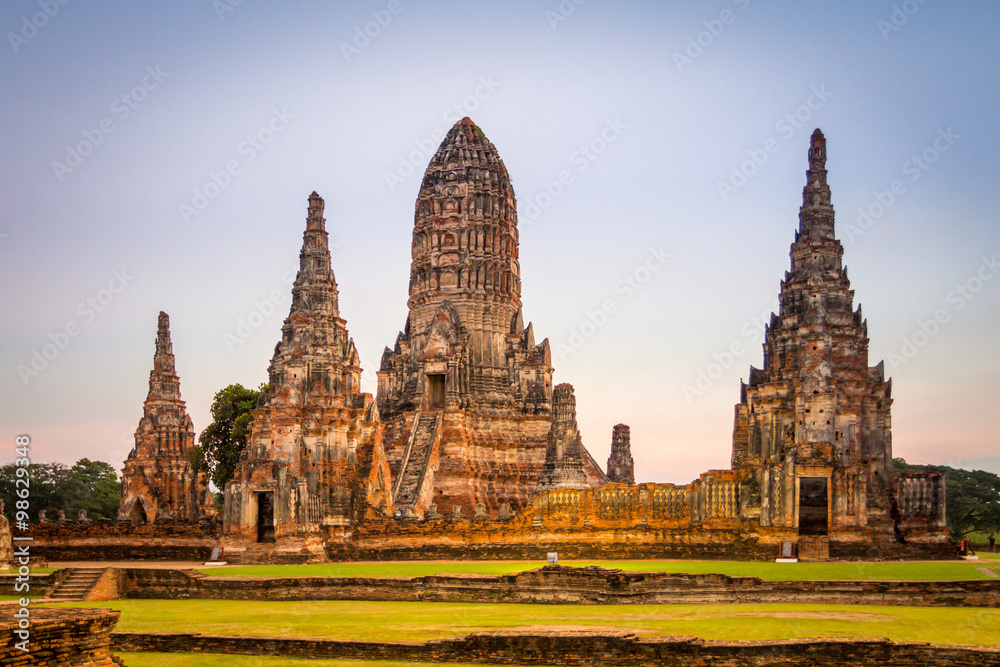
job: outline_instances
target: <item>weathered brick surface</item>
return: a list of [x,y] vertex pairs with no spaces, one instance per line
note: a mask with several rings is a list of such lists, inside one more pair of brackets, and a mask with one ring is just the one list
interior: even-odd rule
[[[818,128],[811,136],[807,176],[797,230],[790,250],[791,266],[781,282],[778,313],[773,313],[764,333],[764,368],[749,368],[748,381],[741,384],[741,398],[735,409],[731,466],[739,472],[740,516],[757,518],[761,529],[784,528],[809,536],[852,535],[880,547],[904,541],[946,545],[944,479],[924,474],[892,478],[891,385],[882,363],[870,367],[867,321],[853,302],[854,295],[843,261],[844,248],[835,235],[835,219],[826,167],[826,138]],[[826,544],[814,544],[813,556],[825,558]]]
[[438,575],[410,578],[302,577],[290,578],[212,577],[193,571],[138,569],[125,569],[121,591],[128,598],[280,600],[366,600],[605,604],[736,603],[819,603],[891,605],[1000,607],[1000,580],[945,582],[869,581],[766,581],[753,577],[625,572],[613,569],[548,566],[540,569],[509,575]]
[[226,484],[223,516],[226,535],[231,539],[266,542],[282,546],[287,540],[317,533],[320,525],[347,525],[362,519],[365,511],[392,511],[388,469],[382,447],[382,430],[372,395],[360,392],[361,360],[339,310],[339,294],[331,263],[323,200],[315,191],[309,197],[299,268],[292,290],[290,308],[268,369],[269,389],[260,397],[246,446],[231,480]]
[[206,473],[196,473],[187,457],[194,444],[194,427],[181,397],[179,379],[176,372],[167,314],[160,311],[153,368],[150,374],[148,395],[144,403],[144,413],[135,432],[135,444],[128,456],[122,472],[122,489],[118,519],[135,523],[154,523],[166,518],[194,522],[201,517],[213,517],[216,512]]
[[[401,480],[394,491],[396,508],[403,517],[448,516],[457,508],[470,518],[478,505],[496,517],[504,504],[516,513],[534,497],[545,462],[552,407],[552,360],[548,338],[536,343],[534,328],[522,314],[516,199],[510,176],[495,146],[469,118],[463,118],[449,130],[424,172],[415,208],[406,324],[392,345],[384,350],[378,374],[378,407],[385,426],[385,445],[393,480]],[[581,445],[577,482],[596,487],[607,480],[603,472]]]
[[47,666],[72,667],[112,667],[125,664],[111,654],[111,631],[120,617],[119,611],[104,609],[58,609],[30,608],[29,651],[25,652],[15,646],[21,639],[15,633],[18,629],[18,620],[14,616],[17,606],[0,606],[0,665],[8,667]]
[[147,633],[114,633],[113,639],[116,650],[133,651],[220,653],[254,655],[277,655],[291,657],[514,664],[575,665],[646,665],[695,667],[717,665],[756,667],[766,665],[813,666],[876,665],[911,667],[930,665],[976,667],[1000,664],[1000,649],[969,647],[949,647],[918,643],[901,643],[880,639],[819,639],[772,642],[711,642],[688,637],[638,638],[628,633],[554,632],[497,632],[471,634],[463,638],[432,641],[425,643],[358,642],[332,640]]
[[102,521],[90,523],[49,523],[33,524],[31,529],[34,539],[31,549],[33,557],[63,561],[156,560],[208,560],[214,547],[220,544],[217,535],[218,524],[214,520],[199,523],[163,520],[153,524],[134,525],[125,521],[118,522]]
[[[356,559],[373,560],[482,558],[489,559],[542,559],[548,551],[558,551],[563,558],[619,559],[636,558],[697,558],[743,560],[772,560],[779,555],[781,541],[799,541],[797,529],[785,527],[762,527],[757,520],[743,515],[742,472],[728,470],[708,471],[692,484],[681,486],[669,484],[611,484],[595,489],[556,489],[541,493],[511,521],[452,521],[445,518],[418,522],[404,522],[374,518],[355,529],[349,541],[327,541],[327,556],[334,560]],[[829,557],[843,559],[945,559],[958,557],[956,546],[946,540],[896,542],[889,532],[852,528],[829,531]]]

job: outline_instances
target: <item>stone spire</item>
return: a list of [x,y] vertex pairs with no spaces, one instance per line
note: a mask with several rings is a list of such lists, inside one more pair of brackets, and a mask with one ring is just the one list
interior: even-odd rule
[[563,383],[556,386],[553,392],[552,423],[548,438],[544,468],[539,484],[539,492],[559,488],[582,489],[590,487],[584,469],[584,459],[582,442],[576,419],[576,405],[574,389],[571,384]]
[[635,485],[634,470],[634,464],[630,448],[630,429],[628,425],[622,424],[616,424],[613,429],[611,450],[607,466],[607,476],[610,482],[621,483],[631,485]]
[[[804,465],[811,460],[816,475],[822,466],[844,467],[839,484],[850,478],[850,489],[867,489],[869,501],[885,491],[888,476],[892,474],[890,416],[891,382],[885,380],[882,363],[869,368],[867,324],[853,304],[854,294],[842,263],[843,247],[834,235],[834,213],[826,178],[826,140],[818,128],[811,137],[808,168],[799,227],[790,251],[791,269],[780,284],[779,309],[765,329],[763,369],[750,368],[749,381],[742,388],[734,425],[732,467],[769,465],[778,466],[764,486],[772,485],[772,497],[765,496],[761,525],[794,525],[794,512],[787,493],[775,486],[793,468],[783,467],[788,459]],[[857,514],[857,496],[844,504]]]
[[292,288],[292,303],[268,370],[269,390],[259,398],[247,445],[231,482],[227,485],[224,518],[225,533],[270,542],[318,532],[320,524],[348,525],[369,513],[392,507],[378,413],[372,395],[360,393],[360,359],[338,308],[338,290],[331,264],[322,198],[314,191],[309,197],[299,270]]
[[149,377],[149,388],[143,408],[143,414],[135,433],[135,444],[126,461],[122,477],[122,496],[118,518],[139,523],[154,522],[159,518],[193,520],[201,513],[212,514],[214,509],[204,476],[194,474],[187,455],[194,444],[194,428],[180,394],[179,378],[175,371],[175,362],[170,335],[168,314],[160,311],[152,370]]
[[[329,406],[333,400],[349,406],[359,389],[361,371],[359,356],[347,332],[345,320],[340,317],[338,305],[338,289],[332,268],[324,216],[324,200],[314,191],[308,199],[307,219],[300,256],[300,267],[293,285],[290,311],[282,326],[282,337],[276,348],[268,370],[270,391],[262,399],[261,405],[267,410],[298,409],[306,405]],[[260,414],[254,421],[255,445],[270,451],[253,451],[254,456],[271,458],[280,455],[296,460],[296,438],[263,436],[274,424]]]
[[834,239],[834,213],[831,201],[831,193],[827,181],[826,158],[826,141],[822,132],[817,128],[811,136],[809,154],[809,168],[806,173],[807,182],[803,189],[803,201],[800,211],[800,219],[799,234]]
[[144,403],[144,416],[140,423],[140,429],[146,424],[174,428],[181,437],[170,437],[156,440],[149,454],[154,457],[167,456],[186,456],[193,443],[194,431],[190,418],[186,412],[186,403],[181,399],[179,378],[175,371],[175,362],[169,328],[169,316],[161,311],[158,317],[158,326],[153,363],[153,368],[150,373],[147,397]]
[[325,229],[324,201],[314,190],[309,197],[306,229],[303,235],[303,244],[300,254],[300,267],[292,291],[292,304],[290,318],[294,315],[308,313],[312,316],[331,315],[335,317],[339,315],[338,300],[338,290],[331,264],[327,233]]

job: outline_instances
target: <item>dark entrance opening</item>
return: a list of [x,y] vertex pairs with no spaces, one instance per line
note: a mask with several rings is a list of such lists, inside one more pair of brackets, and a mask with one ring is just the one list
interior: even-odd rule
[[147,518],[145,508],[141,502],[142,501],[136,501],[130,513],[130,520],[133,525],[145,525],[147,522]]
[[446,379],[444,374],[427,375],[428,387],[428,409],[443,409],[445,406],[445,401]]
[[826,478],[802,477],[799,481],[799,535],[815,535],[824,536],[828,534],[828,490]]
[[258,492],[257,497],[257,542],[266,543],[275,543],[273,492]]

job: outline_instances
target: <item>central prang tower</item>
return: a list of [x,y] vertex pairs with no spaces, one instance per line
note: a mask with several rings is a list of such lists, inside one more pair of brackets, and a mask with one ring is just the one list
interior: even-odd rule
[[[423,518],[427,513],[459,510],[467,517],[480,505],[479,511],[519,510],[534,495],[545,456],[552,397],[551,353],[547,339],[536,345],[531,324],[525,327],[521,312],[516,201],[508,172],[494,146],[468,117],[450,129],[425,172],[415,207],[407,321],[392,350],[386,347],[378,376],[378,408],[386,425],[385,444],[394,483],[394,504],[401,516]],[[590,476],[598,484],[604,477],[596,463]]]

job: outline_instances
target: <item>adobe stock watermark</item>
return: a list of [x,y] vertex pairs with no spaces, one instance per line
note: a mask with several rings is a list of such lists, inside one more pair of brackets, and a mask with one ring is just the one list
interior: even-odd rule
[[946,294],[945,299],[950,308],[943,307],[936,309],[932,316],[918,321],[917,329],[911,334],[903,337],[898,351],[890,353],[888,360],[894,370],[914,359],[940,332],[944,326],[951,322],[954,314],[964,309],[988,283],[1000,272],[1000,264],[995,254],[991,257],[982,257],[980,264],[970,277],[958,284]]
[[235,11],[243,2],[243,0],[213,0],[212,6],[215,11],[220,22],[225,21],[226,15]]
[[666,264],[671,255],[661,246],[657,248],[650,246],[644,260],[633,270],[624,274],[615,284],[613,290],[617,296],[603,300],[597,309],[587,311],[581,322],[571,327],[566,343],[557,342],[554,347],[561,360],[576,353],[608,323],[613,315],[620,312],[620,307],[632,299]]
[[767,309],[743,323],[739,329],[742,337],[734,340],[720,353],[714,353],[711,361],[703,368],[699,368],[693,382],[683,385],[682,390],[689,404],[693,405],[694,399],[701,396],[741,357],[750,349],[744,346],[758,344],[763,342],[766,328],[772,313],[778,313],[781,305],[776,297],[773,304]]
[[72,145],[66,144],[63,162],[53,161],[52,168],[57,181],[61,183],[67,175],[83,164],[84,159],[93,153],[96,147],[102,143],[106,137],[116,129],[115,118],[120,122],[126,120],[148,96],[154,90],[170,75],[161,70],[159,65],[146,67],[145,74],[139,83],[130,90],[115,98],[110,105],[110,110],[114,117],[106,117],[100,120],[93,129],[82,130],[83,139]]
[[[852,242],[876,224],[895,203],[907,193],[907,186],[902,179],[896,179],[891,182],[886,190],[880,190],[873,193],[874,198],[868,205],[858,208],[858,216],[855,223],[848,222],[843,228],[842,233],[846,240]],[[946,128],[938,128],[937,137],[922,151],[902,164],[901,170],[904,176],[908,176],[911,183],[917,182],[961,136],[953,131],[950,125]]]
[[892,10],[887,20],[883,18],[878,20],[877,26],[885,41],[888,41],[892,33],[897,32],[908,22],[910,18],[918,12],[922,5],[926,4],[927,0],[904,0],[904,2],[890,6]]
[[383,9],[370,11],[372,19],[361,26],[355,26],[353,39],[350,43],[344,41],[340,42],[339,47],[347,62],[350,63],[352,58],[358,55],[371,44],[373,40],[377,39],[392,22],[405,8],[402,0],[390,0]]
[[[729,8],[721,10],[717,18],[704,20],[702,24],[705,29],[692,36],[688,37],[686,46],[683,52],[675,51],[672,55],[673,60],[679,72],[683,73],[685,68],[691,65],[704,54],[706,49],[712,46],[724,32],[727,26],[732,25],[737,20],[738,14]],[[746,10],[751,4],[750,0],[731,0],[741,12]]]
[[274,108],[271,117],[263,127],[246,137],[236,148],[237,158],[228,160],[219,171],[210,171],[206,182],[202,187],[193,189],[193,194],[190,204],[182,202],[179,206],[180,216],[185,223],[189,223],[193,217],[200,215],[212,201],[219,197],[230,185],[234,177],[240,174],[244,166],[253,162],[275,139],[280,134],[286,130],[295,116],[288,112],[287,107],[280,109]]
[[397,165],[394,171],[384,171],[384,179],[391,192],[407,178],[426,166],[435,153],[441,142],[454,124],[478,109],[501,85],[491,74],[486,76],[480,76],[473,92],[444,111],[441,119],[447,124],[447,128],[437,127],[425,138],[414,140],[415,149],[397,157]]
[[[771,156],[779,151],[782,144],[778,138],[772,137],[765,140],[760,147],[746,150],[747,158],[738,164],[732,165],[728,179],[716,181],[716,189],[724,203],[742,187],[767,163]],[[824,84],[811,87],[810,92],[802,104],[792,111],[781,116],[773,125],[781,140],[786,141],[795,135],[798,130],[802,129],[833,95]]]
[[[548,209],[576,179],[573,170],[563,169],[551,180],[545,180],[540,184],[543,191],[535,195],[522,198],[519,213],[519,220],[526,226],[533,224],[544,210]],[[628,126],[617,117],[613,119],[606,119],[603,128],[590,140],[581,144],[570,156],[569,161],[577,173],[583,173],[602,155],[607,151],[611,144],[617,141]]]
[[551,30],[554,31],[558,28],[559,24],[566,22],[576,11],[578,7],[586,2],[586,0],[561,0],[555,9],[546,10],[545,17]]
[[77,305],[76,312],[79,319],[71,319],[64,325],[54,332],[47,333],[48,340],[39,347],[34,347],[30,352],[30,359],[27,364],[18,364],[17,371],[24,385],[28,386],[32,378],[36,377],[48,367],[69,345],[72,340],[81,334],[82,326],[92,323],[100,313],[105,311],[135,278],[124,269],[112,271],[112,276],[105,287],[83,300]]
[[19,32],[8,31],[7,37],[15,54],[18,54],[22,46],[27,45],[31,39],[38,35],[40,30],[44,29],[60,11],[62,6],[69,4],[70,0],[40,0],[37,4],[40,10],[22,18]]
[[[288,297],[288,288],[273,288],[265,298],[253,301],[250,311],[246,315],[238,317],[233,330],[224,332],[222,336],[223,341],[230,353],[235,352],[237,348],[250,339],[257,330],[276,313],[280,313],[285,310],[281,307]],[[283,274],[281,280],[287,285],[293,284],[296,276],[296,271],[290,270]]]

